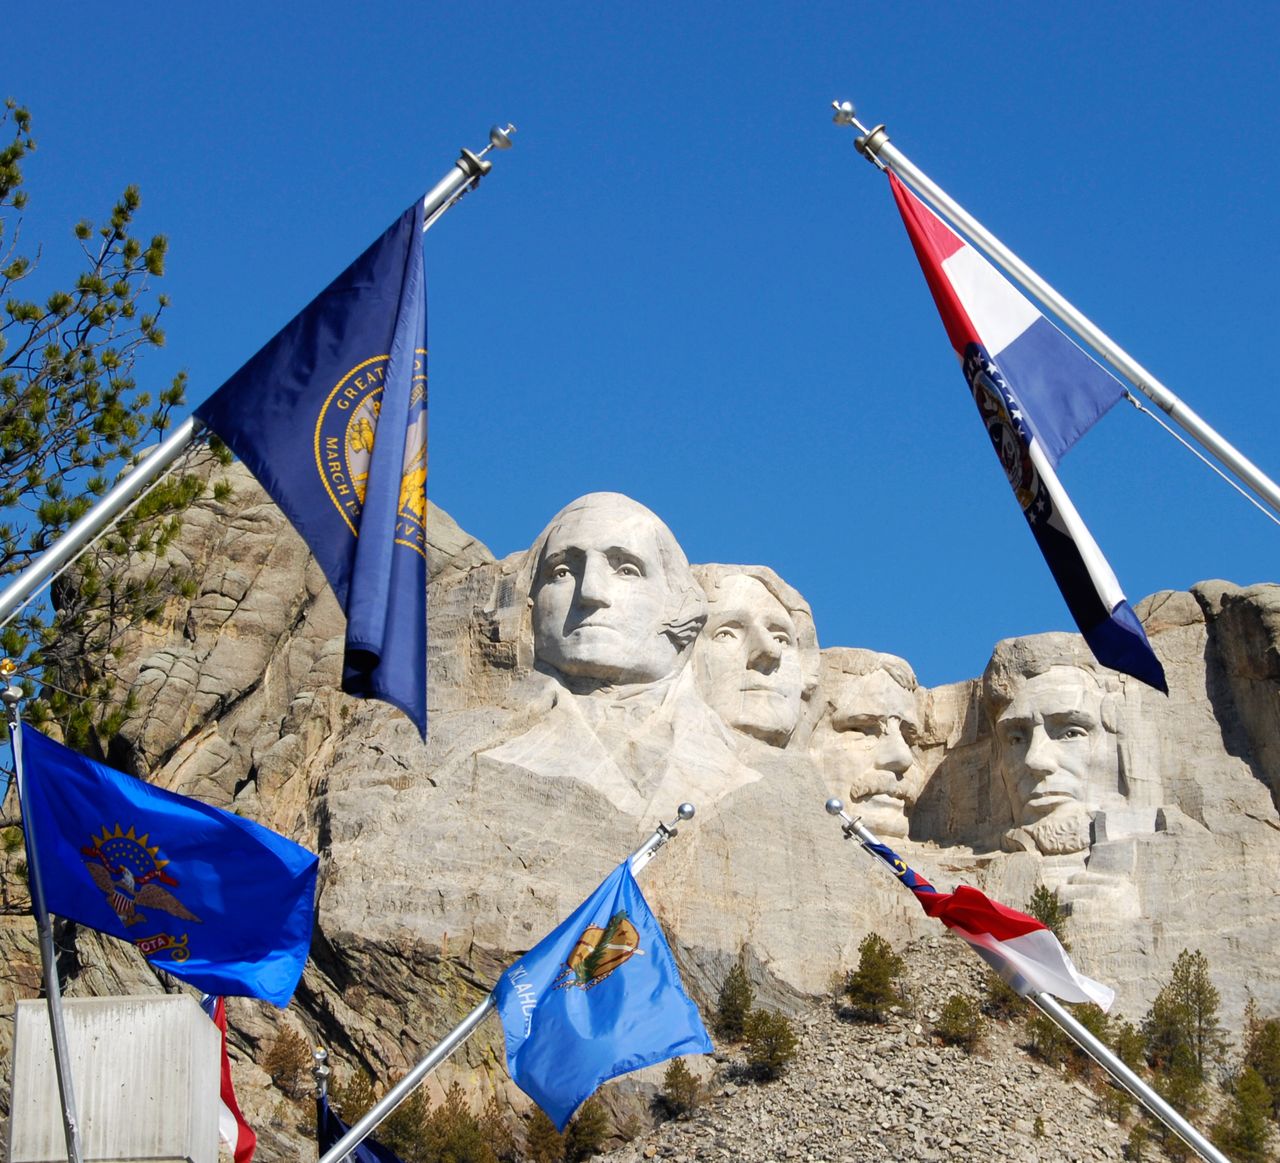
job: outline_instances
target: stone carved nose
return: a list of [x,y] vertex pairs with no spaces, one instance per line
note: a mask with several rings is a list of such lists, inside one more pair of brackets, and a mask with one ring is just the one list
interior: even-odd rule
[[781,659],[781,646],[767,630],[756,628],[750,631],[748,641],[748,667],[763,673],[769,673],[776,669]]
[[1037,725],[1031,729],[1030,738],[1023,762],[1029,770],[1039,773],[1049,773],[1057,769],[1057,757],[1053,742],[1041,726]]
[[609,595],[608,577],[609,571],[607,562],[588,556],[583,566],[583,572],[578,588],[578,599],[580,604],[597,608],[610,606],[611,602]]
[[890,719],[886,724],[877,749],[877,766],[881,769],[891,772],[900,778],[913,765],[914,757],[902,734],[900,723],[895,719]]

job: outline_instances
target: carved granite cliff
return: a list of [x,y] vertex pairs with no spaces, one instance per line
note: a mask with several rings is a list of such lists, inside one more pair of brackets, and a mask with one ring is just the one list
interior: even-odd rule
[[[200,592],[162,629],[129,643],[136,710],[112,745],[110,761],[169,787],[239,810],[316,848],[323,863],[313,955],[291,1014],[282,1020],[247,1002],[230,1014],[243,1042],[260,1047],[284,1019],[381,1077],[408,1067],[482,997],[505,965],[552,927],[681,800],[695,801],[699,815],[644,873],[644,892],[668,931],[691,992],[709,1002],[729,965],[743,955],[760,994],[781,1004],[823,990],[870,930],[901,943],[932,931],[913,900],[838,834],[821,805],[838,794],[939,886],[968,882],[1017,907],[1046,882],[1071,903],[1073,954],[1082,970],[1117,987],[1119,1012],[1138,1018],[1183,946],[1205,950],[1231,1016],[1253,995],[1266,1012],[1280,1012],[1280,901],[1280,587],[1211,583],[1150,598],[1138,609],[1171,680],[1169,698],[1098,668],[1075,636],[1054,633],[999,643],[979,680],[922,689],[905,659],[844,647],[819,652],[813,617],[803,598],[765,566],[692,565],[658,516],[622,495],[596,492],[567,505],[527,550],[498,561],[435,508],[428,514],[430,735],[426,745],[396,710],[338,694],[343,618],[301,542],[247,476],[237,471],[232,502],[206,502],[192,513],[178,551],[205,570]],[[80,933],[71,993],[155,987],[135,953]],[[450,1071],[509,1095],[496,1022],[472,1041]],[[24,917],[4,917],[9,998],[33,991],[34,941]]]

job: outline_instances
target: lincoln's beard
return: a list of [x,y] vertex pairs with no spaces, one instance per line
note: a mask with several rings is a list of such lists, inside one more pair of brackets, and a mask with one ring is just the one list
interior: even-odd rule
[[1091,839],[1089,810],[1083,804],[1072,803],[1063,805],[1041,820],[1023,827],[1024,831],[1032,838],[1038,850],[1045,855],[1062,855],[1080,852],[1089,848]]

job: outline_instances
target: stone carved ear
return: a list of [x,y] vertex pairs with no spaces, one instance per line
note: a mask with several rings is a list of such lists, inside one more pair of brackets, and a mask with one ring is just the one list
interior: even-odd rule
[[671,639],[678,649],[682,651],[696,639],[708,617],[706,597],[699,586],[686,587],[674,596],[672,604],[673,612],[663,626],[663,630]]

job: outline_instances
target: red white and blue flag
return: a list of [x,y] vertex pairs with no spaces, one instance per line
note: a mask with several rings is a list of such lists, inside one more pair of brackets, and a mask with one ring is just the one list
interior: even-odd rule
[[892,190],[920,264],[991,440],[1026,519],[1080,631],[1098,662],[1168,693],[1164,672],[1115,576],[1056,476],[1058,460],[1124,393],[1121,384],[1054,325],[971,246],[961,239],[889,172]]
[[206,1013],[219,1029],[221,1041],[220,1064],[220,1105],[218,1123],[220,1139],[232,1150],[235,1163],[251,1163],[256,1147],[256,1134],[245,1121],[240,1111],[233,1088],[229,1060],[226,1047],[227,1029],[224,998],[205,994],[199,1002]]
[[924,878],[909,867],[893,850],[880,843],[864,843],[864,847],[884,862],[913,893],[927,915],[938,919],[970,945],[1004,981],[1022,996],[1042,991],[1067,1002],[1093,1002],[1106,1011],[1114,1000],[1114,990],[1079,973],[1055,934],[1035,918],[998,903],[976,889],[960,885],[953,893],[940,892]]

